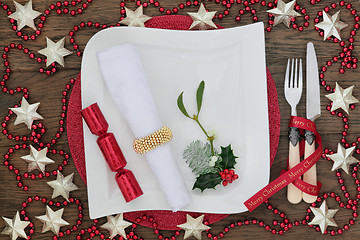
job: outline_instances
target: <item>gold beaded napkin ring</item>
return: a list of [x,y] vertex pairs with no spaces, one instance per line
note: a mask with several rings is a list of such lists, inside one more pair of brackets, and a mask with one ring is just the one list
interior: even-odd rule
[[145,154],[145,153],[154,149],[157,147],[162,145],[168,142],[172,139],[172,133],[169,127],[163,126],[161,129],[145,137],[139,139],[135,139],[133,143],[133,146],[136,153],[141,154]]

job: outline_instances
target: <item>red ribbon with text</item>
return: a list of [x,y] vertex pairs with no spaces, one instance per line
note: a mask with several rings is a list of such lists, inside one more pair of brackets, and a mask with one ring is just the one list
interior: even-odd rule
[[[303,181],[299,182],[298,178],[311,168],[319,159],[322,153],[322,144],[321,137],[317,131],[315,123],[307,119],[295,116],[292,116],[290,120],[289,127],[296,127],[302,129],[309,130],[315,134],[315,141],[318,145],[314,153],[289,170],[285,172],[279,177],[270,183],[250,198],[244,204],[248,209],[249,211],[253,211],[255,209],[261,204],[277,192],[291,183],[295,181],[297,182],[297,185],[305,183]],[[304,187],[315,187],[312,185],[304,185]]]
[[[322,185],[321,182],[317,181],[317,185],[313,185],[308,183],[304,181],[300,178],[299,178],[292,182],[292,184],[303,192],[310,195],[317,196],[318,196],[319,193]],[[305,141],[306,140],[302,140],[299,144],[300,157],[304,156]],[[285,173],[286,171],[287,170],[282,170],[280,174],[281,175]],[[289,169],[289,165],[288,164],[287,169]],[[289,162],[289,159],[288,160]]]
[[[306,182],[299,178],[298,179],[292,182],[292,184],[303,192],[310,195],[317,196],[318,196],[319,193],[321,188],[322,184],[321,182],[317,181],[317,185],[313,185]],[[284,174],[287,171],[283,169],[280,175]]]

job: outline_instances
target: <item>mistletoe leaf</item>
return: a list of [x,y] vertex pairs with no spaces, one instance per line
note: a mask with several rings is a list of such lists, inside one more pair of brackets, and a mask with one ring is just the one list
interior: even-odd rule
[[197,90],[196,96],[197,104],[198,114],[199,114],[201,107],[202,103],[203,95],[205,84],[204,80],[203,82],[202,80]]
[[234,156],[233,151],[231,148],[231,144],[226,147],[221,147],[221,152],[220,156],[222,159],[222,160],[219,164],[222,169],[234,169],[235,167],[236,161],[234,160],[238,157]]
[[222,181],[221,177],[219,173],[208,173],[206,174],[202,174],[198,176],[195,183],[193,187],[193,191],[195,188],[199,188],[201,191],[202,192],[206,189],[214,189],[217,185],[221,183]]
[[185,108],[183,101],[183,93],[185,92],[182,92],[179,96],[177,100],[177,103],[178,107],[180,110],[185,116],[190,118],[190,117]]

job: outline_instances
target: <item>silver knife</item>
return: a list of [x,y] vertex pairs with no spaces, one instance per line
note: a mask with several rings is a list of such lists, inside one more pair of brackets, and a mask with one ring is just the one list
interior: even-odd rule
[[[320,91],[318,65],[315,50],[313,43],[309,42],[307,45],[306,71],[306,115],[307,119],[313,121],[318,118],[321,114]],[[315,137],[313,133],[306,131],[305,134],[305,151],[304,158],[310,156],[315,150]],[[303,180],[308,183],[313,185],[317,185],[316,164],[304,174]],[[303,200],[308,203],[312,203],[316,201],[317,196],[313,196],[305,193],[303,193]]]

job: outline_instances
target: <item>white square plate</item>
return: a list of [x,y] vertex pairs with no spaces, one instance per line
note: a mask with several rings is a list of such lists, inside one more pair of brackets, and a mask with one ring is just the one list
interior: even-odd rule
[[[97,136],[91,134],[88,128],[84,127],[85,156],[90,217],[95,218],[117,213],[141,210],[170,210],[144,157],[136,154],[132,147],[134,137],[126,121],[116,107],[106,87],[98,66],[96,52],[117,45],[128,43],[133,44],[137,49],[150,85],[161,119],[165,125],[171,128],[174,136],[171,145],[181,172],[193,198],[193,202],[182,210],[187,211],[214,213],[239,213],[247,210],[243,203],[256,192],[268,184],[270,164],[269,149],[269,136],[264,32],[262,22],[241,27],[207,31],[178,31],[146,28],[116,27],[100,31],[92,37],[86,46],[83,57],[81,74],[82,94],[82,104],[83,108],[97,102],[109,124],[109,132],[113,132],[128,162],[126,168],[133,171],[145,195],[126,203],[114,179],[115,173],[111,172],[96,143]],[[186,146],[193,141],[199,139],[206,143],[206,138],[194,121],[183,116],[177,107],[176,101],[179,94],[184,90],[184,102],[189,113],[196,113],[196,90],[201,80],[205,81],[204,99],[199,119],[207,130],[216,130],[215,148],[220,150],[220,146],[231,144],[235,154],[238,158],[235,171],[240,177],[227,187],[219,186],[214,190],[206,190],[202,193],[198,190],[191,190],[196,178],[181,156]]]

